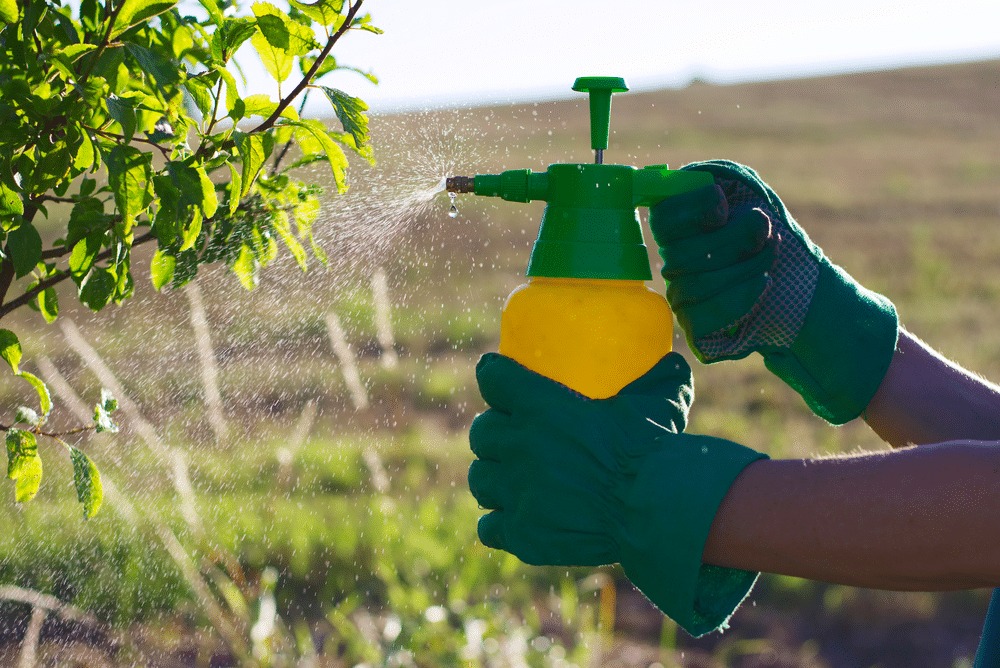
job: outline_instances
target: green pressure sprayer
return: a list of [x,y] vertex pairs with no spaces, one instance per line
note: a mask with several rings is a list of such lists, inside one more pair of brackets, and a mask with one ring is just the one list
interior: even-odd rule
[[595,164],[551,164],[544,173],[521,170],[446,179],[447,191],[497,197],[518,203],[541,199],[547,203],[527,269],[528,283],[513,290],[502,312],[499,352],[591,398],[608,398],[647,371],[672,349],[672,314],[664,297],[644,285],[652,275],[636,207],[649,207],[670,196],[713,184],[710,173],[670,170],[665,164],[640,168],[603,162],[608,143],[612,93],[628,91],[622,77],[584,77],[576,79],[573,90],[590,94],[591,145],[595,153]]

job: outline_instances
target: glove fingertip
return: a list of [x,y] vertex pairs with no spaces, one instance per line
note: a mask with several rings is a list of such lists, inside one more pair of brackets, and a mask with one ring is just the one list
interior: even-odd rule
[[479,518],[477,528],[477,532],[481,543],[487,547],[498,549],[505,549],[503,511],[495,510]]

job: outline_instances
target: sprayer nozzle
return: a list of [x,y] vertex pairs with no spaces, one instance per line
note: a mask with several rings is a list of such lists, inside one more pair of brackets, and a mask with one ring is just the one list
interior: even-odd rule
[[474,192],[475,181],[475,177],[463,176],[455,176],[446,178],[446,191],[454,193],[470,193]]

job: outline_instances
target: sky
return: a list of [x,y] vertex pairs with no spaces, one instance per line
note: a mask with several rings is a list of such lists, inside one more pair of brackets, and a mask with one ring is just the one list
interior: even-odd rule
[[[373,71],[381,81],[376,87],[357,75],[338,73],[328,81],[368,101],[374,112],[537,100],[571,96],[570,86],[577,75],[623,76],[633,90],[683,86],[695,77],[719,84],[1000,57],[1000,3],[995,0],[881,0],[822,2],[778,0],[678,2],[674,0],[399,0],[366,0],[364,6],[385,35],[350,32],[333,51],[340,63]],[[252,90],[263,77],[254,74],[258,65],[248,62]]]

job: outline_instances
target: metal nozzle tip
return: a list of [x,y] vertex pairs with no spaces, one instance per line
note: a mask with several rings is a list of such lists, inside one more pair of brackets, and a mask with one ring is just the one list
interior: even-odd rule
[[454,176],[446,178],[446,189],[448,192],[459,193],[470,193],[474,192],[474,185],[475,177],[463,176]]

